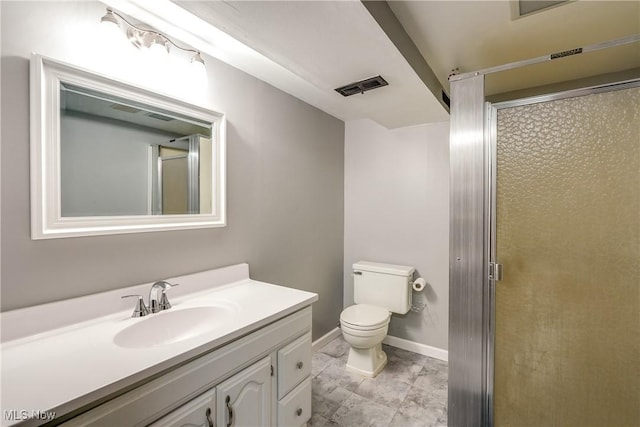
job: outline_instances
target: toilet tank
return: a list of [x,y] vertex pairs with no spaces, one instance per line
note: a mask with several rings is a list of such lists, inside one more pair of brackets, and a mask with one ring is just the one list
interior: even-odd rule
[[410,310],[412,301],[412,291],[411,284],[414,271],[413,267],[364,261],[353,264],[354,289],[354,300],[356,304],[368,304],[385,308],[393,313],[404,314]]

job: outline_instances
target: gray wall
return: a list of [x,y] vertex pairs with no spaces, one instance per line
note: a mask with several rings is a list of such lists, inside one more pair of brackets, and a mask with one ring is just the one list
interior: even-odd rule
[[[208,89],[191,92],[184,88],[188,82],[167,77],[157,83],[150,82],[153,70],[130,47],[101,51],[97,39],[98,23],[105,10],[103,4],[90,2],[3,2],[1,6],[2,69],[1,84],[2,141],[1,172],[1,310],[8,310],[88,294],[247,261],[253,278],[319,293],[320,300],[314,304],[313,330],[315,338],[333,328],[342,308],[344,168],[344,123],[248,75],[211,58],[205,58],[209,75]],[[202,103],[228,115],[228,226],[224,228],[31,241],[29,215],[29,95],[28,59],[31,52],[121,75],[129,74],[131,80]]]
[[424,277],[428,285],[422,293],[413,293],[414,301],[427,304],[422,312],[410,312],[404,315],[393,315],[389,330],[389,335],[446,350],[448,346],[448,295],[449,197],[448,193],[449,161],[449,122],[424,125],[388,130],[369,120],[347,121],[345,135],[345,225],[344,298],[345,306],[353,304],[352,263],[362,260],[414,266],[417,270],[415,277]]

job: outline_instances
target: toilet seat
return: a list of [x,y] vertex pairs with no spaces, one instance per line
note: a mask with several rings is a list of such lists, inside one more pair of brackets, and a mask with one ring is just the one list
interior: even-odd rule
[[369,331],[384,328],[388,325],[390,318],[390,312],[383,308],[365,304],[357,304],[349,307],[342,311],[340,318],[341,323],[345,326],[353,330]]

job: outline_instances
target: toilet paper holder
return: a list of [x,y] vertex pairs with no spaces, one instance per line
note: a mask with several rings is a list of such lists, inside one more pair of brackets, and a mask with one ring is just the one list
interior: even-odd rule
[[419,292],[423,291],[426,285],[426,280],[423,278],[422,277],[415,279],[412,283],[412,287],[414,291]]
[[[422,277],[415,279],[412,283],[412,288],[414,292],[422,292],[426,286],[426,280]],[[413,302],[410,310],[413,312],[420,312],[424,310],[426,306],[426,303],[421,303]]]

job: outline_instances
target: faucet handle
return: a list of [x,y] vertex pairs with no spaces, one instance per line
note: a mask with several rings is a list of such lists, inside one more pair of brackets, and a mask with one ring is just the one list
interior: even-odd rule
[[166,291],[173,287],[178,286],[180,285],[178,284],[169,284],[169,286],[165,287],[162,292],[160,302],[159,301],[160,310],[166,310],[171,308],[172,307],[170,303],[166,294]]
[[142,295],[134,294],[130,295],[125,295],[120,298],[122,298],[137,297],[138,299],[136,306],[131,316],[132,317],[134,318],[141,317],[145,316],[149,314],[149,311],[147,307],[144,302]]

